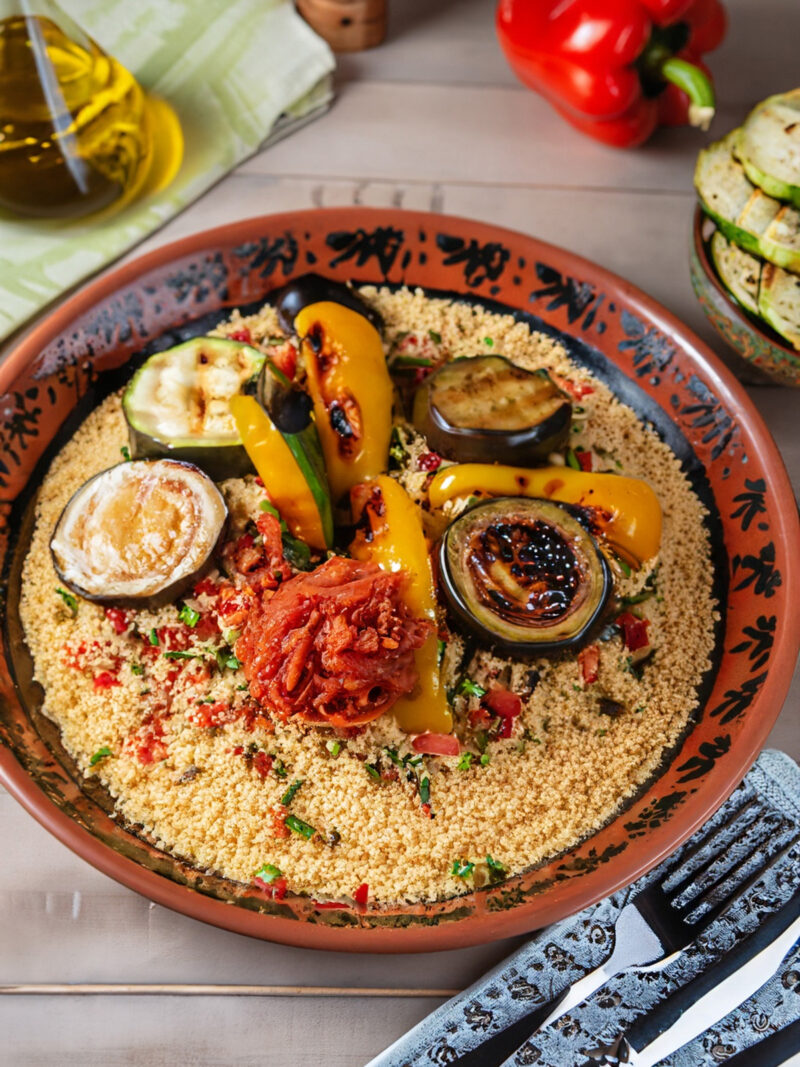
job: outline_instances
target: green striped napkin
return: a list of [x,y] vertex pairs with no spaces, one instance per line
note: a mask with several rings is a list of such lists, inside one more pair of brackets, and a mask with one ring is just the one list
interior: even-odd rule
[[0,216],[0,341],[71,286],[112,261],[171,218],[267,141],[278,138],[326,107],[332,96],[330,75],[335,63],[329,48],[297,14],[289,0],[71,0],[62,0],[64,9],[107,51],[134,72],[144,87],[166,98],[179,114],[185,139],[185,156],[178,175],[166,189],[135,202],[116,215],[69,222],[15,219],[7,215]]

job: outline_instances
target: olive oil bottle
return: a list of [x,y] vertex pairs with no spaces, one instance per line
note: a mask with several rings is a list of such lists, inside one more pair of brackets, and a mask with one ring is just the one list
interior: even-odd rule
[[167,104],[146,94],[131,73],[87,36],[52,0],[0,0],[0,208],[24,215],[65,218],[79,216],[128,203],[151,182],[155,170],[162,185],[173,176],[181,160],[183,144],[177,119]]

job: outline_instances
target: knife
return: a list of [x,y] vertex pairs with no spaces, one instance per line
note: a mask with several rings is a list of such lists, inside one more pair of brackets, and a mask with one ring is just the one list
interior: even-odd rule
[[[720,1020],[755,993],[774,973],[800,936],[800,890],[791,899],[762,923],[755,932],[738,944],[708,968],[659,1004],[654,1009],[631,1025],[616,1048],[613,1061],[636,1067],[651,1067],[689,1042]],[[598,1059],[593,1057],[583,1067],[597,1067]]]

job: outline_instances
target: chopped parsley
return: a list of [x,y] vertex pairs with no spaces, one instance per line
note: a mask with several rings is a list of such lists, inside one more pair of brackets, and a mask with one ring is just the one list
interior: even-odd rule
[[620,557],[616,557],[617,562],[624,575],[628,578],[630,578],[632,574],[631,568],[625,560]]
[[487,690],[471,679],[465,677],[460,680],[457,686],[457,692],[464,695],[473,696],[480,698],[486,694]]
[[469,769],[474,759],[474,754],[470,751],[466,751],[461,754],[457,767],[457,770],[464,771]]
[[120,452],[122,456],[124,461],[131,461],[131,454],[128,446],[123,445],[120,449]]
[[288,776],[288,772],[282,760],[276,756],[273,755],[273,771],[277,777],[284,779]]
[[483,341],[488,347],[492,347],[494,346],[494,342],[493,338],[486,336],[488,337],[484,337]]
[[259,502],[259,509],[270,514],[280,521],[280,515],[277,509],[272,504],[269,500],[264,499]]
[[441,666],[447,646],[447,642],[441,639],[438,639],[437,644],[437,665]]
[[472,873],[475,866],[474,862],[470,862],[462,859],[463,860],[454,860],[450,873],[454,876],[461,879],[467,879]]
[[144,667],[137,662],[130,663],[131,672],[135,675],[140,676],[144,674]]
[[421,804],[428,804],[430,800],[430,778],[426,775],[419,780],[419,795]]
[[376,780],[380,780],[381,776],[380,771],[376,764],[365,763],[365,768],[367,772],[372,778]]
[[389,452],[390,459],[399,467],[402,467],[408,458],[408,453],[404,446],[397,427],[392,427]]
[[297,793],[304,783],[303,780],[295,780],[289,787],[282,796],[280,801],[282,805],[287,806],[292,802]]
[[185,604],[181,608],[179,614],[179,620],[191,628],[195,628],[201,617],[200,613]]
[[247,691],[249,687],[247,683],[243,683],[236,686],[236,690],[239,691]]
[[159,646],[160,643],[159,638],[157,631],[155,627],[150,630],[149,637],[149,641],[150,645],[155,646]]
[[491,757],[489,752],[484,752],[480,758],[480,762],[481,766],[486,767],[490,762]]
[[172,660],[180,660],[196,658],[202,658],[202,653],[193,652],[185,650],[175,650],[173,651],[168,651],[163,653],[164,658]]
[[278,878],[282,876],[282,872],[275,864],[264,863],[261,868],[254,873],[253,877],[258,879],[265,884],[270,884]]
[[432,329],[428,329],[428,334],[429,338],[436,344],[442,344],[442,337],[440,333]]
[[112,755],[111,749],[107,746],[103,746],[92,755],[90,759],[90,766],[94,766],[104,759]]
[[76,597],[60,587],[55,588],[56,594],[60,596],[65,605],[74,617],[77,615],[78,609],[78,602]]
[[291,830],[309,841],[317,832],[316,828],[295,816],[290,814],[286,816],[285,825]]
[[507,866],[500,861],[493,859],[488,853],[486,859],[486,863],[489,870],[489,878],[490,882],[496,882],[502,880],[508,872]]
[[328,740],[326,743],[326,749],[334,759],[339,755],[343,744],[338,740]]
[[312,569],[310,548],[307,544],[285,532],[282,538],[284,556],[292,566],[301,571],[307,571]]

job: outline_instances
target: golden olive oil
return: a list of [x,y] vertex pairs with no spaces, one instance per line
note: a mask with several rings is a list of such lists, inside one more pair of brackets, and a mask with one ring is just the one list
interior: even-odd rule
[[[0,206],[25,215],[64,217],[81,215],[128,201],[140,190],[153,163],[153,110],[165,107],[147,96],[129,71],[86,36],[70,37],[49,17],[17,15],[0,20]],[[159,150],[177,153],[173,165],[160,159],[159,170],[174,175],[183,153],[179,127],[175,119],[175,136],[159,139]]]

